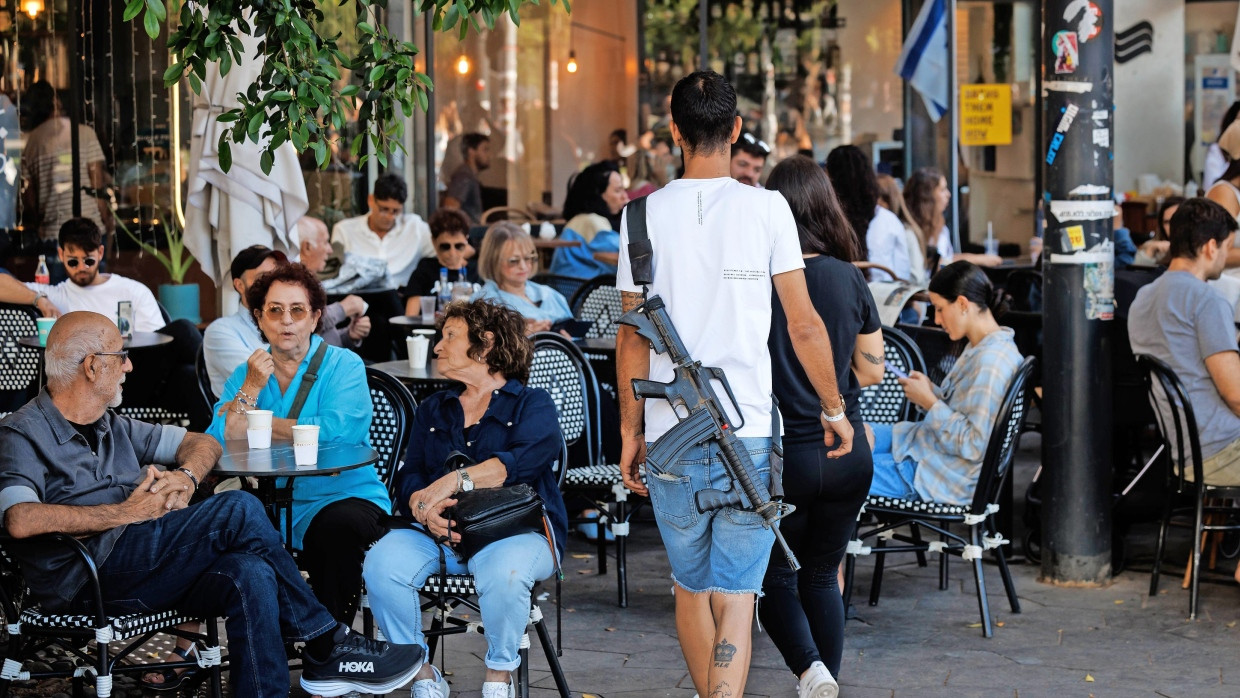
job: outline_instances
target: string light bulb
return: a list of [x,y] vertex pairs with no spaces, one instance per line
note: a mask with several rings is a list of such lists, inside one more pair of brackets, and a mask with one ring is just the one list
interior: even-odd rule
[[21,8],[31,19],[35,19],[39,13],[43,11],[45,8],[43,0],[21,0]]
[[459,74],[464,75],[469,73],[470,69],[470,63],[468,57],[463,53],[459,58],[456,64],[456,69]]
[[575,50],[570,50],[570,54],[566,66],[567,73],[574,74],[578,71],[578,64],[575,55]]

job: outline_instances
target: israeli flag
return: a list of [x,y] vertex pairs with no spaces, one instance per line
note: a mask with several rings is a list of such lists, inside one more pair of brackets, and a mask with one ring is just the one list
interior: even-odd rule
[[910,31],[896,65],[895,72],[912,86],[921,96],[932,120],[936,122],[946,113],[949,104],[948,81],[950,62],[946,17],[947,0],[926,0],[923,5]]

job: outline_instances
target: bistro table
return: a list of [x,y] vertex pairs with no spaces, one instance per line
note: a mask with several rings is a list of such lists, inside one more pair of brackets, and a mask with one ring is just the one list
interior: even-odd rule
[[319,442],[317,465],[296,466],[291,440],[273,439],[271,447],[266,449],[249,449],[247,438],[226,440],[222,454],[212,473],[223,477],[254,478],[258,481],[255,494],[267,509],[273,524],[279,529],[283,513],[287,546],[292,548],[292,494],[294,478],[309,476],[330,476],[341,472],[374,464],[379,461],[379,454],[372,447],[355,444]]
[[[131,351],[158,348],[171,344],[174,340],[171,336],[156,332],[133,332],[131,337],[124,338],[123,349]],[[40,345],[38,335],[32,335],[19,338],[18,343],[22,346],[36,349],[41,354],[45,352],[45,346]],[[44,386],[46,378],[44,362],[41,358],[38,363],[39,369],[38,381],[40,386]]]

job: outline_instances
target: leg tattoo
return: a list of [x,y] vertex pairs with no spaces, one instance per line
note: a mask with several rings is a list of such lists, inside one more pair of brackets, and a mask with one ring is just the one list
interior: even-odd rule
[[729,684],[725,681],[722,681],[712,689],[708,697],[709,698],[730,698],[733,696],[733,692]]
[[737,650],[736,646],[731,644],[724,638],[714,647],[714,667],[728,668]]

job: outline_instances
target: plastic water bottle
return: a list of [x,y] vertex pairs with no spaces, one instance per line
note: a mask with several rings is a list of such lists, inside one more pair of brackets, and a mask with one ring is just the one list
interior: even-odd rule
[[50,273],[46,262],[45,255],[38,255],[38,264],[34,276],[35,283],[42,284],[50,284]]
[[446,267],[441,267],[439,276],[438,295],[441,310],[452,300],[452,289],[448,279],[448,271]]

